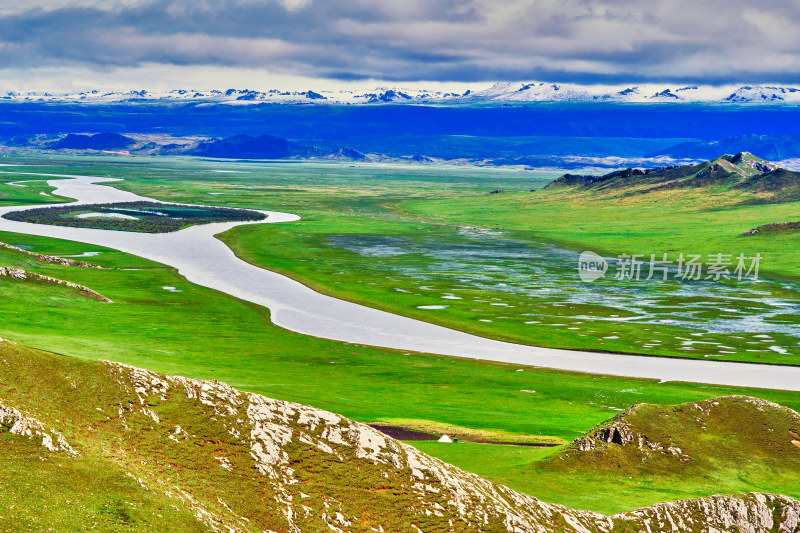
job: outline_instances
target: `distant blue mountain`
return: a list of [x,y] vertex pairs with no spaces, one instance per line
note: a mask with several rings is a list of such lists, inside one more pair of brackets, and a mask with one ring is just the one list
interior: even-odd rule
[[710,159],[719,154],[735,154],[741,152],[751,152],[763,158],[776,161],[793,158],[800,158],[800,135],[745,135],[718,140],[706,141],[696,141],[681,143],[658,151],[652,152],[647,156],[667,156],[675,158],[698,159]]
[[66,137],[51,144],[50,147],[54,149],[96,150],[118,150],[125,149],[137,143],[134,139],[115,133],[99,133],[94,135],[90,135],[68,134]]
[[[487,160],[502,164],[562,166],[560,162],[548,158],[574,156],[639,158],[663,155],[678,158],[709,159],[723,153],[749,151],[774,161],[795,156],[797,139],[800,135],[800,107],[784,106],[673,104],[646,105],[628,104],[533,103],[509,106],[500,105],[450,106],[388,104],[376,105],[332,105],[315,100],[306,104],[257,103],[237,106],[198,102],[127,102],[108,104],[33,102],[0,102],[0,139],[10,146],[33,135],[43,138],[88,132],[120,131],[223,139],[196,146],[197,154],[210,157],[275,158],[297,153],[296,144],[315,156],[334,154],[346,145],[360,154],[385,154],[390,157],[424,156],[429,158]],[[75,135],[58,142],[76,149],[121,149],[127,141],[118,138],[112,142]],[[398,93],[387,97],[404,99]]]
[[129,102],[110,105],[67,103],[62,104],[0,102],[0,137],[9,138],[18,135],[121,131],[222,137],[240,134],[259,135],[268,130],[274,135],[290,139],[338,140],[340,144],[351,144],[350,139],[369,139],[408,135],[457,135],[495,137],[565,137],[668,138],[707,140],[754,134],[800,135],[800,107],[715,106],[688,104],[661,104],[657,106],[632,104],[572,104],[535,103],[505,107],[501,105],[448,107],[416,105],[353,106],[320,104],[308,105],[259,104],[239,106],[187,103],[145,103]]
[[217,158],[256,159],[280,159],[288,157],[291,153],[291,144],[287,139],[270,135],[262,135],[254,138],[248,135],[237,135],[232,137],[202,142],[195,148],[184,153],[192,155]]

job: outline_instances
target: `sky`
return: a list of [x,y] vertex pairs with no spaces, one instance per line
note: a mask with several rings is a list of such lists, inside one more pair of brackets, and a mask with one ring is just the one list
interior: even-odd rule
[[800,84],[800,0],[673,0],[656,2],[645,0],[159,0],[0,0],[0,89],[61,91],[130,88],[167,89],[190,86],[195,89],[248,88],[310,89],[372,87],[383,84],[461,89],[484,87],[495,81],[551,81],[589,84],[666,82],[716,84]]

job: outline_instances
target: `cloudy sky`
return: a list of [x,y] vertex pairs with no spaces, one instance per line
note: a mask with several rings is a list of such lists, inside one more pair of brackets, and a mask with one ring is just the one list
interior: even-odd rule
[[107,0],[0,0],[0,89],[68,90],[98,88],[141,88],[311,87],[390,84],[409,85],[422,81],[467,87],[497,81],[551,81],[589,83],[622,83],[656,81],[704,83],[800,83],[800,0],[673,0],[657,2],[642,0]]

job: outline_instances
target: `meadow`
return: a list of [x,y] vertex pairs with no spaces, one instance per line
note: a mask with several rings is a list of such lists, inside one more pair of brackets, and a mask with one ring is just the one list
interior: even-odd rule
[[[220,237],[243,259],[294,278],[323,293],[487,337],[551,347],[794,365],[800,352],[798,282],[800,278],[795,253],[800,233],[784,232],[742,237],[744,232],[768,221],[797,218],[797,203],[756,204],[743,192],[681,190],[620,198],[580,192],[539,190],[559,172],[361,165],[280,163],[266,165],[230,163],[221,174],[209,161],[192,173],[178,163],[167,173],[138,168],[121,187],[163,200],[282,210],[302,216],[295,224],[238,227]],[[576,271],[578,253],[587,249],[612,257],[624,253],[660,257],[666,252],[673,261],[680,254],[761,256],[759,280],[617,280],[610,277],[591,284],[581,283]]]
[[[743,392],[799,409],[800,400],[795,393],[749,390],[591,375],[377,349],[297,335],[271,325],[267,310],[191,284],[169,268],[119,252],[78,243],[13,234],[0,234],[0,241],[46,254],[67,255],[98,254],[88,259],[109,269],[85,269],[42,263],[25,254],[0,248],[0,265],[17,267],[82,284],[115,301],[112,305],[89,299],[72,289],[43,283],[0,278],[3,320],[0,336],[27,346],[79,358],[115,360],[169,374],[221,380],[241,389],[324,408],[364,422],[400,423],[411,420],[433,427],[452,426],[550,442],[568,442],[628,406],[642,402],[672,404]],[[289,274],[327,292],[393,310],[386,302],[396,297],[405,311],[432,303],[415,278],[388,274],[379,256],[366,256],[329,243],[332,236],[393,237],[441,236],[457,249],[466,238],[457,231],[466,224],[444,208],[524,198],[553,177],[551,172],[353,167],[345,165],[261,165],[240,163],[104,159],[54,161],[24,170],[127,177],[120,187],[163,200],[288,211],[304,217],[298,223],[241,228],[223,236],[243,257]],[[590,485],[568,473],[538,473],[537,462],[557,450],[463,443],[447,448],[422,442],[419,448],[546,500],[605,511],[626,509],[663,499],[707,495],[709,483],[687,483],[676,487],[673,478],[654,479],[651,492],[634,491],[630,483],[600,472]],[[41,183],[28,190],[6,184],[31,177],[3,175],[0,192],[15,202],[35,202],[50,190]],[[767,486],[723,471],[725,491],[751,490]],[[503,330],[476,320],[487,336],[512,338],[513,328]],[[458,327],[464,318],[449,307],[435,320]],[[491,286],[474,290],[473,297],[494,303],[499,291]],[[425,268],[427,257],[408,253],[406,267]],[[429,201],[441,203],[435,222],[420,207]],[[626,331],[618,336],[628,351],[636,334]],[[609,488],[601,496],[592,484],[602,481]],[[786,484],[785,493],[798,496],[797,489]],[[573,329],[558,336],[566,343]],[[395,289],[412,286],[408,295]],[[534,338],[538,342],[553,342],[553,338]],[[508,192],[489,195],[498,188]]]

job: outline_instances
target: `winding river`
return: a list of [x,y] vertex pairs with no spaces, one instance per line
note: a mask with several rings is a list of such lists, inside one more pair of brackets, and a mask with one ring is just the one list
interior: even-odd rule
[[[276,325],[298,333],[350,343],[402,350],[598,374],[723,385],[800,391],[800,367],[628,355],[543,348],[492,340],[386,312],[323,295],[290,278],[252,265],[239,259],[216,235],[240,224],[289,222],[299,220],[297,215],[266,211],[267,221],[198,225],[173,233],[153,234],[41,225],[0,219],[0,230],[76,241],[112,248],[174,267],[189,281],[268,308]],[[107,178],[36,173],[30,176],[61,178],[48,181],[55,189],[54,194],[76,199],[78,204],[143,201],[156,201],[102,184],[118,180]],[[27,209],[32,206],[0,207],[0,214]]]

